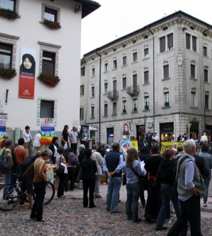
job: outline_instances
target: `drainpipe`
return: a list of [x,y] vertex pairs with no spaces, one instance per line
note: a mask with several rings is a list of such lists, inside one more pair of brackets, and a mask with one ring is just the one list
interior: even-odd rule
[[155,51],[154,38],[154,34],[150,29],[149,27],[148,30],[152,35],[153,37],[153,134],[155,131]]
[[99,143],[101,143],[101,62],[102,64],[101,56],[96,49],[96,53],[99,57]]

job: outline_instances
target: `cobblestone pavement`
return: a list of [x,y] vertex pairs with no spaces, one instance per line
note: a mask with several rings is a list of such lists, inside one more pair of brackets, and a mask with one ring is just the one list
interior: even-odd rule
[[[17,207],[9,212],[0,212],[0,235],[3,236],[11,235],[22,236],[34,235],[45,236],[63,236],[67,235],[72,236],[78,235],[79,236],[102,236],[123,235],[127,236],[130,235],[134,236],[137,235],[148,236],[160,235],[162,236],[166,235],[168,231],[155,232],[155,224],[149,224],[145,222],[143,217],[144,211],[139,205],[139,214],[142,219],[142,223],[132,223],[132,221],[127,221],[125,213],[125,203],[123,202],[119,203],[119,209],[122,213],[111,214],[105,210],[105,199],[95,199],[96,208],[83,208],[82,203],[82,199],[74,199],[68,194],[66,199],[60,199],[56,198],[48,205],[44,207],[44,217],[46,217],[50,220],[44,223],[33,221],[29,219],[30,211],[25,207]],[[211,219],[203,218],[202,221],[202,232],[204,236],[211,236],[212,234]],[[176,220],[174,215],[171,216],[171,224],[165,224],[169,229]]]

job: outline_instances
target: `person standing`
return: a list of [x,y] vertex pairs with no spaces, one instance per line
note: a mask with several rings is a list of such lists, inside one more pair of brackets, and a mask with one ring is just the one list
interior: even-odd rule
[[69,131],[68,133],[69,126],[67,125],[65,125],[63,130],[62,133],[62,138],[61,142],[62,146],[66,149],[69,148],[68,138],[69,136]]
[[122,181],[122,172],[118,173],[116,173],[112,176],[111,177],[110,172],[112,172],[118,167],[123,166],[123,156],[120,152],[120,144],[117,142],[112,145],[112,151],[108,152],[105,156],[104,160],[103,169],[106,173],[110,179],[110,181],[108,185],[107,195],[106,204],[106,210],[111,212],[112,213],[118,213],[118,198],[121,185]]
[[95,161],[91,159],[92,151],[89,149],[85,149],[85,153],[86,159],[83,160],[81,164],[82,171],[83,187],[84,185],[83,192],[83,206],[86,207],[88,206],[88,188],[89,190],[89,207],[92,208],[96,207],[94,204],[94,200],[93,196],[95,185],[95,174],[97,170],[96,163]]
[[59,142],[58,137],[53,137],[52,142],[53,143],[49,145],[49,149],[53,152],[52,153],[51,159],[53,164],[55,164],[56,158],[58,155],[58,151],[59,145],[58,144]]
[[96,174],[95,175],[95,184],[94,197],[97,198],[101,198],[100,192],[99,191],[100,183],[100,179],[102,175],[102,171],[103,161],[104,160],[99,152],[97,152],[97,147],[94,145],[93,144],[92,150],[92,154],[91,159],[92,159],[96,162],[97,170]]
[[30,218],[33,219],[37,219],[35,220],[44,222],[48,220],[47,218],[43,218],[43,204],[45,195],[46,183],[48,179],[47,177],[46,170],[46,166],[45,161],[51,157],[52,153],[50,149],[44,149],[41,153],[41,157],[37,158],[34,163],[34,174],[33,181],[34,185],[35,199],[31,212]]
[[30,131],[30,127],[28,125],[25,127],[25,131],[23,131],[22,136],[24,140],[24,147],[28,152],[28,156],[31,156],[32,154],[32,137]]
[[39,151],[40,151],[40,146],[41,146],[40,142],[41,138],[40,130],[39,129],[37,133],[33,138],[33,147],[34,147],[36,152]]
[[148,143],[149,149],[151,147],[152,135],[150,131],[151,130],[149,130],[146,136],[146,142]]
[[74,126],[72,131],[70,133],[70,139],[71,147],[73,151],[75,154],[76,156],[77,150],[78,136],[77,128]]
[[203,199],[204,203],[204,207],[207,207],[208,194],[209,186],[211,178],[212,161],[212,155],[211,155],[208,153],[209,149],[209,145],[207,143],[203,143],[201,148],[201,152],[197,155],[203,158],[204,160],[204,164],[207,169],[208,169],[209,175],[208,177],[203,176],[206,189],[206,195]]
[[204,182],[201,175],[199,170],[195,163],[195,159],[194,156],[196,152],[196,144],[194,140],[188,139],[190,140],[185,141],[184,146],[185,154],[178,160],[177,169],[177,176],[178,174],[177,183],[177,187],[178,197],[180,201],[181,211],[180,217],[178,218],[176,222],[170,230],[167,236],[174,236],[183,235],[187,235],[187,221],[189,222],[191,234],[193,236],[201,236],[201,226],[200,203],[200,196],[205,196],[206,192]]

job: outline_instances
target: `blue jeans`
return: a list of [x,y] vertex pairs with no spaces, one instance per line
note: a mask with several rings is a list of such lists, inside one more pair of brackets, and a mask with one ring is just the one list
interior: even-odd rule
[[137,220],[138,218],[138,201],[140,193],[140,183],[138,182],[136,183],[128,184],[126,185],[127,193],[126,209],[126,213],[129,219]]
[[122,181],[122,177],[112,177],[109,184],[108,183],[108,188],[106,200],[106,210],[112,212],[112,213],[117,211],[118,209],[118,197]]
[[211,178],[206,178],[205,177],[204,182],[206,189],[206,196],[204,198],[204,203],[207,203],[208,197],[208,192],[210,181]]
[[100,185],[100,180],[101,176],[100,175],[96,175],[95,178],[95,185],[94,196],[96,196],[100,195],[99,189]]
[[163,184],[162,182],[161,186],[160,191],[161,189],[162,204],[157,218],[156,225],[156,229],[158,229],[162,228],[165,221],[168,209],[170,206],[169,204],[171,199],[174,206],[175,211],[177,216],[177,219],[179,219],[180,213],[180,206],[177,194],[176,193],[175,187],[173,185]]
[[[7,172],[9,173],[5,173],[5,180],[4,184],[10,184],[11,182],[11,172]],[[9,187],[6,187],[5,189],[4,187],[3,198],[6,199],[6,194],[7,196],[9,189],[10,191]]]

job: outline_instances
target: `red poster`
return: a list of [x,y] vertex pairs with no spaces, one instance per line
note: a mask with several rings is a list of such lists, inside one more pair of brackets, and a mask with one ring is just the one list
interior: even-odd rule
[[35,59],[36,51],[33,49],[21,47],[21,56],[20,73],[19,92],[19,98],[35,99],[34,98],[35,78]]

